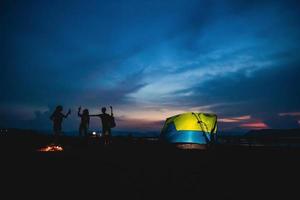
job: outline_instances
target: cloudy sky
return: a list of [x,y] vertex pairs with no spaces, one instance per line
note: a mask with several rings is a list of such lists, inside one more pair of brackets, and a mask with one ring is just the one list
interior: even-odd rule
[[[75,1],[47,0],[43,1],[0,1],[0,64],[1,68],[0,79],[0,126],[46,129],[52,128],[49,116],[57,104],[63,105],[65,110],[72,108],[71,118],[65,121],[64,130],[77,130],[78,122],[76,112],[79,105],[90,109],[90,113],[99,113],[102,106],[113,105],[119,130],[160,130],[164,118],[187,111],[212,112],[218,115],[220,129],[225,130],[272,128],[294,128],[300,126],[300,5],[295,1],[266,1],[262,0],[252,1],[223,0],[197,1],[190,0],[154,1]],[[92,129],[101,127],[99,120],[92,120]]]

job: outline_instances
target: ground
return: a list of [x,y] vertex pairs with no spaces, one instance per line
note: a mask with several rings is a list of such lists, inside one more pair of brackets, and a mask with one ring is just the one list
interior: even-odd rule
[[11,197],[21,194],[23,198],[34,197],[41,199],[45,197],[62,198],[69,198],[80,197],[86,199],[94,197],[98,199],[203,199],[263,199],[280,198],[289,199],[299,197],[298,186],[300,164],[299,149],[267,148],[253,148],[233,146],[218,146],[210,150],[180,150],[154,142],[146,142],[142,140],[131,141],[118,139],[111,145],[104,147],[93,139],[88,143],[75,137],[69,141],[64,140],[65,152],[46,153],[35,151],[37,147],[47,143],[47,139],[27,139],[23,137],[1,138],[1,179],[2,185],[0,189]]

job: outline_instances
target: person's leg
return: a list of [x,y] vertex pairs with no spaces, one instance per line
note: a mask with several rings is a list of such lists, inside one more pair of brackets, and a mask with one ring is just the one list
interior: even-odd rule
[[107,137],[107,144],[110,144],[110,131],[109,127],[106,131],[107,135],[106,133]]
[[108,135],[108,131],[106,128],[104,131],[104,135],[105,145],[108,145],[109,143]]
[[107,129],[106,131],[107,135],[107,144],[110,144],[111,142],[110,133],[111,135],[110,130],[111,129]]
[[84,136],[87,137],[88,137],[88,126],[86,124],[84,127]]
[[83,136],[82,135],[82,125],[80,123],[79,130],[79,137]]
[[107,135],[107,145],[109,145],[110,144],[109,135],[108,133]]
[[58,143],[59,129],[59,128],[58,124],[55,124],[54,122],[53,126],[53,130],[54,138],[53,143],[56,144]]
[[107,145],[107,135],[105,131],[104,134],[104,144]]
[[111,130],[110,127],[107,131],[108,144],[111,144],[112,143],[111,134]]
[[83,136],[85,136],[85,131],[86,133],[85,128],[85,127],[82,123],[80,126],[80,134],[81,138]]
[[104,145],[106,145],[106,129],[104,128],[102,128],[102,132],[103,140]]
[[83,125],[82,128],[82,133],[84,140],[85,144],[88,145],[88,130],[87,125]]
[[57,124],[56,129],[56,143],[58,146],[61,142],[62,129],[62,125],[61,124]]

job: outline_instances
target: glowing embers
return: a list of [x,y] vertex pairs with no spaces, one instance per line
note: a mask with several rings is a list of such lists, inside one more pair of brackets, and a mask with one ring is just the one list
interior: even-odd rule
[[51,145],[48,145],[37,150],[37,151],[42,152],[62,152],[64,150],[62,146],[54,144],[49,144]]

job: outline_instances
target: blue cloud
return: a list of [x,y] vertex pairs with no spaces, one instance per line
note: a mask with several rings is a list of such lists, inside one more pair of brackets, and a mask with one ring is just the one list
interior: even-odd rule
[[280,112],[292,112],[300,110],[298,89],[299,66],[300,18],[299,5],[298,1],[229,1],[114,1],[105,2],[97,1],[51,1],[3,2],[1,7],[0,88],[2,95],[0,101],[3,121],[1,125],[14,124],[14,120],[34,115],[36,111],[43,112],[56,104],[62,104],[74,107],[83,104],[94,110],[101,105],[113,104],[119,108],[119,112],[127,116],[140,114],[143,119],[147,112],[156,111],[161,120],[171,113],[194,109],[202,109],[215,112],[222,116],[239,116],[246,115],[257,116],[269,124],[270,118]]

